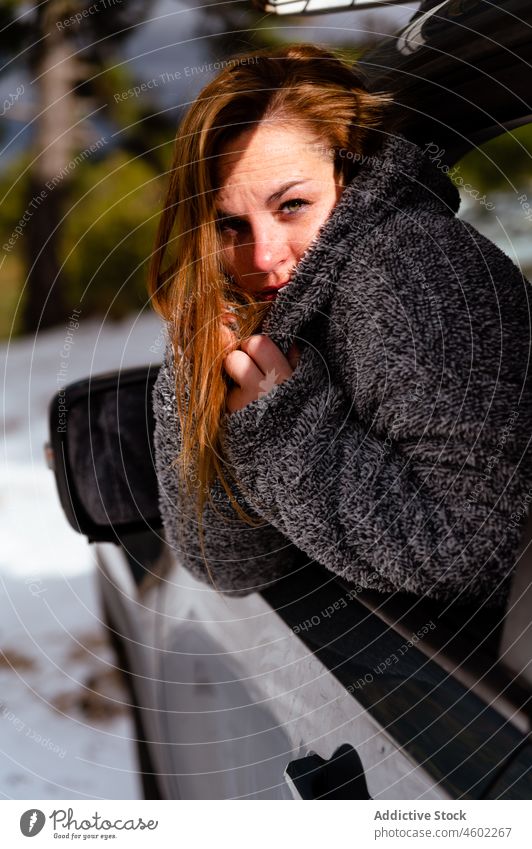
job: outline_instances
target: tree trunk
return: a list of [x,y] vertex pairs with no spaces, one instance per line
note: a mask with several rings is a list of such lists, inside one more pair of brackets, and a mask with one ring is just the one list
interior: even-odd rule
[[30,332],[65,322],[73,305],[69,304],[60,267],[61,263],[59,249],[60,228],[68,182],[68,172],[61,178],[61,173],[71,160],[75,141],[73,127],[79,117],[78,101],[72,90],[78,77],[78,61],[70,55],[76,50],[55,23],[61,19],[61,3],[52,1],[38,6],[39,27],[42,38],[31,62],[38,98],[35,126],[35,153],[26,208],[26,230],[25,247],[27,273],[23,319],[23,330]]

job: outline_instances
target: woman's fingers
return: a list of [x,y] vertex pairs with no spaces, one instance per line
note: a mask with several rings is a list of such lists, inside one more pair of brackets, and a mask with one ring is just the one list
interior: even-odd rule
[[234,412],[246,406],[258,397],[258,388],[264,376],[254,361],[247,354],[240,350],[234,350],[225,357],[223,365],[228,375],[233,379],[236,384],[227,394],[226,403],[229,411]]
[[229,411],[233,412],[240,409],[271,391],[275,384],[279,384],[290,378],[299,359],[300,351],[294,343],[288,351],[289,359],[285,357],[275,344],[268,336],[256,334],[241,342],[241,349],[231,350],[226,355],[223,361],[223,366],[228,375],[232,378],[236,385],[228,392],[226,400]]
[[266,335],[262,335],[256,334],[251,336],[241,343],[241,347],[255,362],[264,375],[275,373],[275,382],[281,382],[287,379],[291,376],[293,370],[289,362],[275,343]]
[[244,352],[237,349],[226,355],[223,362],[224,367],[227,373],[238,385],[242,387],[252,383],[256,384],[263,378],[263,374],[257,366],[254,360]]

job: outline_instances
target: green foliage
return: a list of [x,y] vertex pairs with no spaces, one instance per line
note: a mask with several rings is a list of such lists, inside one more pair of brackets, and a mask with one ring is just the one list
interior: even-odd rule
[[9,170],[1,175],[0,182],[0,339],[15,335],[21,330],[21,317],[20,300],[22,295],[25,277],[23,249],[23,235],[19,237],[15,244],[9,251],[5,252],[2,247],[11,237],[24,212],[27,199],[29,180],[29,156],[24,156],[17,160]]
[[24,212],[30,180],[30,169],[32,157],[27,153],[12,162],[11,167],[0,174],[0,230],[3,242],[10,234]]
[[[63,281],[71,303],[80,303],[85,315],[107,314],[116,320],[146,304],[146,274],[161,206],[164,176],[142,157],[135,158],[117,149],[100,161],[86,160],[75,169],[69,182],[69,201],[61,227],[61,254]],[[25,232],[23,231],[11,251],[0,256],[0,338],[21,330],[21,305],[19,301],[24,294],[24,281],[27,272],[25,258]],[[0,228],[2,244],[7,240],[24,213],[28,199],[28,172],[17,183],[17,178],[25,169],[29,159],[25,157],[18,160],[0,182],[0,198],[6,197],[0,205]]]
[[85,314],[105,313],[114,318],[119,318],[146,304],[146,273],[160,210],[161,176],[141,158],[132,159],[121,151],[116,151],[100,162],[78,167],[73,184],[73,194],[76,198],[66,216],[62,230],[62,251],[69,294],[80,301]]
[[482,191],[511,190],[513,186],[518,187],[530,182],[530,176],[532,172],[532,123],[514,130],[510,133],[506,133],[482,145],[465,156],[460,163],[460,174],[466,182],[473,184]]
[[22,289],[24,272],[19,254],[12,253],[3,257],[0,273],[0,339],[6,339],[16,335],[20,332],[21,316],[19,301]]

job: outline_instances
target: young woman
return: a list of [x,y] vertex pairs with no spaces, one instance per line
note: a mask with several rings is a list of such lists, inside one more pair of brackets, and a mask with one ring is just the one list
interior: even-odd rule
[[297,45],[235,59],[202,91],[179,129],[169,186],[150,271],[150,295],[168,327],[168,347],[154,392],[156,462],[165,535],[177,558],[200,579],[212,581],[221,592],[250,593],[315,561],[347,580],[384,591],[401,590],[438,599],[456,598],[503,604],[519,544],[522,523],[514,518],[532,483],[529,438],[532,433],[529,285],[502,252],[456,216],[460,196],[448,177],[414,145],[392,130],[386,95],[369,95],[355,69],[315,45]]

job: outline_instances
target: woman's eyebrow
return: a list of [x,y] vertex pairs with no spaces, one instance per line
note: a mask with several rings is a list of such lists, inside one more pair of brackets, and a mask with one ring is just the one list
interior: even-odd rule
[[309,181],[309,177],[297,180],[288,182],[282,186],[267,199],[267,204],[279,199],[286,191],[294,186],[304,183]]
[[[266,202],[267,205],[277,200],[289,189],[295,186],[308,182],[311,178],[302,178],[294,181],[290,181],[284,184],[277,190],[269,196]],[[231,218],[236,218],[241,217],[236,213],[228,212],[217,208],[216,213],[218,217]]]

